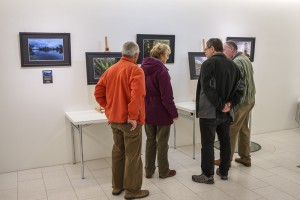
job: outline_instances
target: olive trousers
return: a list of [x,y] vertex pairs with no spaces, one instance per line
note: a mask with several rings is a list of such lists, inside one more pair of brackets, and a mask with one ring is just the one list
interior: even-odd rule
[[146,145],[145,158],[145,166],[146,176],[147,176],[151,177],[154,173],[156,168],[155,163],[156,159],[156,155],[157,153],[157,157],[159,172],[159,177],[160,177],[164,178],[168,176],[169,169],[168,154],[169,145],[168,144],[170,133],[170,125],[162,126],[161,126],[146,124],[145,129],[147,137]]
[[230,134],[231,154],[231,160],[233,159],[233,155],[235,151],[235,146],[238,139],[238,153],[241,159],[247,163],[251,163],[250,148],[250,130],[248,126],[250,113],[255,104],[254,102],[252,103],[239,105],[234,111],[234,120],[231,125],[230,128]]
[[135,130],[131,131],[131,124],[123,123],[111,123],[111,127],[112,129],[114,142],[112,150],[112,187],[116,189],[124,189],[129,192],[134,193],[138,192],[141,188],[143,179],[143,166],[141,158],[142,134],[142,126],[138,124]]

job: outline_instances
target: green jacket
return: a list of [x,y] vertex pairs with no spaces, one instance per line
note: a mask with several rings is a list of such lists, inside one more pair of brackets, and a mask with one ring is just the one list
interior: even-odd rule
[[243,55],[243,53],[242,52],[238,52],[233,58],[234,63],[235,62],[239,69],[241,73],[242,79],[244,80],[245,86],[244,93],[242,97],[241,101],[239,105],[252,103],[255,102],[255,95],[256,91],[255,86],[253,75],[253,68],[251,62],[247,56]]

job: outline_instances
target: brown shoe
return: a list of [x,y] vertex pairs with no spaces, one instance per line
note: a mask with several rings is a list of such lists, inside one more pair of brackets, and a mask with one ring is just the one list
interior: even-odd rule
[[251,162],[246,162],[241,158],[237,158],[236,157],[235,162],[242,164],[247,167],[250,167],[251,166]]
[[134,193],[132,193],[128,191],[125,192],[125,194],[124,198],[128,200],[133,199],[143,198],[148,196],[149,195],[149,191],[147,190],[139,190],[138,192]]
[[159,176],[159,178],[165,178],[172,177],[176,175],[176,170],[169,170],[169,171],[166,177],[163,177]]
[[121,194],[124,190],[124,189],[113,188],[112,195],[116,196]]
[[148,174],[146,173],[145,177],[148,179],[152,178],[153,174],[151,175],[152,174]]
[[[220,162],[221,162],[219,158],[218,160],[214,160],[214,165],[219,166],[220,166]],[[230,160],[229,167],[231,167],[231,162]]]
[[220,166],[220,159],[216,160],[214,160],[214,165],[219,166]]

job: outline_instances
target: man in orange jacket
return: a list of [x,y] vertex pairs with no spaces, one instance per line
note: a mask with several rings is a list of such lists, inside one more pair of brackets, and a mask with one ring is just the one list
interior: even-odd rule
[[95,88],[95,92],[94,94],[97,102],[105,109],[105,113],[112,128],[114,143],[112,151],[112,195],[119,195],[125,189],[125,199],[143,198],[149,195],[149,190],[141,190],[143,175],[143,166],[141,158],[142,132],[142,126],[145,122],[145,107],[144,103],[145,91],[145,77],[142,69],[136,64],[139,53],[139,48],[137,44],[133,42],[126,42],[123,46],[122,53],[122,57],[120,61],[110,67],[101,77]]

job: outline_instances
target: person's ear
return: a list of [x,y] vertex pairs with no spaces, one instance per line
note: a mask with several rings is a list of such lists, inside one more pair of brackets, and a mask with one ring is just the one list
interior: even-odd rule
[[212,52],[215,52],[215,50],[214,46],[209,47],[212,48]]
[[135,62],[137,62],[139,55],[139,53],[135,53],[133,59],[134,57]]

